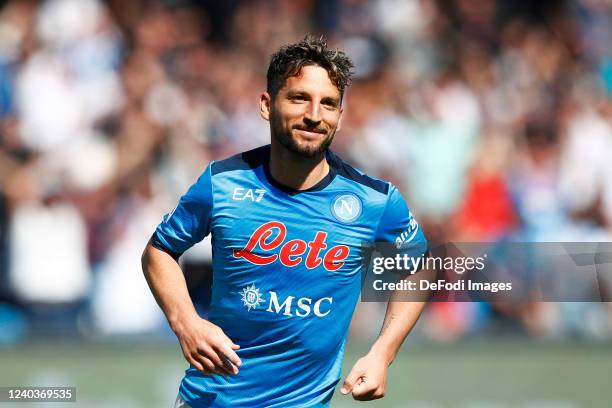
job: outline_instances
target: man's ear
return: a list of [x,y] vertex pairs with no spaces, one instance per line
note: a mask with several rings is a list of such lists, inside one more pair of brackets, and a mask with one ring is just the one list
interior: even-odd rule
[[340,130],[341,128],[343,113],[343,107],[341,106],[339,110],[340,110],[340,114],[336,128],[336,132]]
[[270,116],[272,101],[272,99],[268,92],[265,92],[261,94],[260,99],[260,114],[262,118],[268,121],[270,120]]

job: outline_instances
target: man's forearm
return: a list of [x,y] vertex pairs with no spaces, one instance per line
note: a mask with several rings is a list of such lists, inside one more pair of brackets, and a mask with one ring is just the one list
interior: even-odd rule
[[164,313],[172,329],[175,331],[181,326],[183,321],[190,318],[197,317],[197,313],[189,295],[185,279],[181,269],[177,261],[168,254],[154,247],[149,242],[142,256],[142,265],[143,271],[149,286],[157,302]]
[[174,258],[168,254],[155,248],[149,242],[142,256],[142,265],[145,276],[155,298],[165,314],[170,326],[177,336],[186,360],[197,369],[207,375],[217,374],[230,375],[236,375],[242,362],[236,352],[240,347],[232,342],[225,334],[221,328],[210,322],[199,317],[189,295],[185,279],[179,265]]
[[[397,353],[403,342],[418,320],[427,302],[426,297],[427,293],[420,293],[421,297],[418,301],[402,302],[402,297],[407,296],[400,291],[396,291],[392,295],[388,303],[386,312],[381,331],[378,338],[373,345],[370,352],[374,353],[382,358],[389,364],[394,360]],[[432,279],[435,275],[435,271],[424,270],[410,277],[409,280]]]

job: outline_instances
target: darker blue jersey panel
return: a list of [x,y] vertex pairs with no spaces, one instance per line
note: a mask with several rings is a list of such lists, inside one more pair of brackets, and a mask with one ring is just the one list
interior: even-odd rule
[[265,146],[211,164],[180,201],[176,209],[161,222],[154,235],[154,242],[169,253],[180,254],[208,234],[212,234],[213,264],[212,298],[208,319],[219,326],[241,348],[237,352],[243,363],[237,376],[203,375],[190,366],[180,386],[180,395],[193,407],[306,407],[328,405],[340,376],[343,354],[350,321],[360,293],[363,244],[391,241],[413,256],[421,256],[427,249],[426,240],[398,190],[390,184],[368,176],[351,167],[331,152],[326,153],[331,173],[311,189],[297,192],[272,180],[267,167],[271,147]]
[[210,233],[210,220],[213,212],[211,184],[211,176],[210,165],[205,171],[181,198],[173,211],[165,215],[164,219],[157,228],[151,240],[153,246],[168,253],[177,258],[194,244],[199,242]]
[[213,162],[211,166],[213,176],[226,171],[243,170],[247,170],[255,168],[262,165],[269,155],[269,151],[265,146],[235,155],[227,159],[221,161]]
[[330,165],[336,173],[348,179],[369,187],[378,192],[387,195],[389,190],[390,183],[373,178],[357,170],[343,161],[336,155],[328,150],[327,158]]

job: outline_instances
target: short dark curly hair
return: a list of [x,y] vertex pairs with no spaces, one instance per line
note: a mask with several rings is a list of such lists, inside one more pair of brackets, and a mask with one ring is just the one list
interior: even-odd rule
[[336,86],[340,92],[341,98],[343,97],[345,89],[350,83],[352,74],[353,63],[345,53],[336,49],[328,49],[324,37],[315,37],[311,35],[306,35],[301,41],[293,44],[289,44],[282,47],[272,55],[267,73],[267,91],[273,99],[284,85],[287,79],[298,74],[302,67],[312,65],[318,65],[326,70],[331,80]]

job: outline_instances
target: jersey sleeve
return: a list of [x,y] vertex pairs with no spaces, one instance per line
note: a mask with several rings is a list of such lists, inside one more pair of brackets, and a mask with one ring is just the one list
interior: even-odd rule
[[204,172],[180,199],[177,205],[173,211],[165,215],[162,221],[157,227],[152,237],[151,244],[158,249],[168,253],[176,259],[184,252],[209,234],[213,207],[213,200],[211,174],[211,166],[209,165]]
[[400,192],[395,186],[391,186],[388,199],[377,229],[375,236],[375,242],[380,243],[392,243],[397,251],[404,253],[411,257],[420,257],[425,255],[428,250],[428,243],[419,225],[413,216]]

